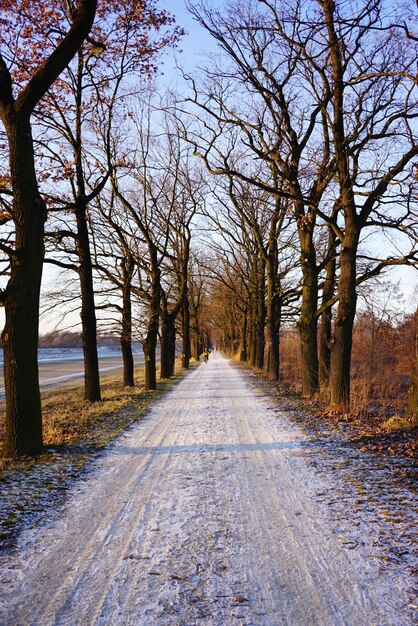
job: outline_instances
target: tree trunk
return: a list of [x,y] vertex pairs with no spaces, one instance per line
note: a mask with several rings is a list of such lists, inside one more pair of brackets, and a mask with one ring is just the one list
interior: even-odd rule
[[340,266],[340,275],[338,287],[339,300],[337,313],[334,324],[333,342],[331,360],[331,373],[330,377],[331,395],[331,409],[348,412],[350,403],[350,374],[352,339],[352,333],[356,309],[357,296],[356,291],[356,257],[358,242],[358,233],[346,222],[346,235],[341,243]]
[[84,359],[85,399],[92,402],[101,400],[99,366],[97,348],[97,328],[94,297],[93,275],[87,218],[87,207],[85,203],[86,193],[82,157],[82,109],[83,79],[83,52],[81,47],[78,52],[77,83],[75,114],[75,139],[73,145],[77,187],[76,210],[76,224],[77,228],[76,243],[79,262],[79,272],[81,299],[82,340]]
[[418,308],[415,314],[415,316],[414,360],[414,365],[412,377],[412,385],[408,392],[408,400],[406,412],[407,417],[411,422],[412,426],[418,424]]
[[256,367],[260,369],[264,368],[265,338],[266,312],[265,297],[265,263],[263,259],[260,264],[260,271],[257,292],[257,303],[256,350]]
[[301,257],[300,257],[303,279],[301,312],[298,327],[300,339],[301,353],[302,377],[302,394],[306,397],[311,397],[318,391],[318,351],[317,328],[317,319],[316,315],[318,302],[318,276],[315,251],[312,240],[312,232],[310,228],[302,225],[299,229],[299,236],[301,248]]
[[[320,385],[327,385],[329,381],[331,358],[332,326],[332,309],[330,306],[321,316],[319,335],[319,379]],[[325,305],[334,295],[335,286],[336,252],[335,244],[336,236],[333,230],[329,228],[328,253],[330,257],[326,266],[326,275],[322,295],[322,304]]]
[[200,329],[197,314],[195,314],[193,318],[193,322],[192,326],[193,332],[193,339],[192,343],[193,351],[193,358],[198,362],[200,359],[201,350],[200,352]]
[[198,331],[196,331],[194,337],[194,343],[193,341],[194,349],[194,359],[198,362],[200,359],[200,352],[201,354],[200,347],[200,340]]
[[190,365],[191,348],[190,333],[190,312],[188,299],[186,294],[183,304],[182,311],[182,327],[183,343],[182,364],[183,369],[189,369]]
[[158,335],[158,325],[157,328],[153,328],[149,330],[147,335],[143,342],[143,349],[145,361],[145,391],[153,390],[157,390],[156,363],[156,350]]
[[84,395],[85,399],[92,402],[101,400],[99,369],[97,346],[97,326],[95,310],[93,275],[88,230],[86,215],[86,210],[84,208],[76,212],[77,226],[77,250],[80,264],[79,270],[81,301],[82,340],[84,359],[85,385],[85,391]]
[[279,298],[274,298],[274,301],[270,305],[273,311],[268,311],[267,316],[267,372],[269,380],[273,380],[278,381],[280,377],[280,336],[281,314],[281,304]]
[[356,310],[356,257],[361,226],[358,220],[354,191],[354,181],[350,169],[350,155],[345,134],[344,105],[346,82],[344,75],[345,68],[342,56],[342,47],[338,28],[335,24],[336,6],[334,0],[324,0],[322,4],[327,31],[331,70],[332,70],[332,102],[334,117],[332,124],[333,140],[339,185],[341,214],[344,218],[344,235],[341,240],[340,263],[340,274],[338,286],[338,307],[334,325],[330,380],[331,408],[341,411],[348,411],[350,402],[350,373],[353,324]]
[[267,263],[267,326],[266,341],[267,363],[267,372],[269,380],[279,380],[280,369],[279,362],[279,333],[281,310],[280,303],[278,298],[277,289],[277,275],[275,259],[269,256]]
[[152,288],[149,309],[149,314],[147,328],[147,336],[143,342],[143,346],[145,361],[145,390],[157,390],[156,363],[156,351],[158,336],[160,305],[161,295],[160,272],[158,264],[158,255],[156,247],[148,240],[151,268],[152,268],[151,277]]
[[39,193],[35,173],[32,138],[29,120],[24,124],[21,120],[6,127],[10,149],[10,167],[13,191],[13,212],[16,234],[15,249],[11,257],[10,278],[4,295],[5,315],[5,325],[2,335],[4,355],[4,374],[6,397],[6,432],[3,450],[3,457],[14,457],[20,455],[38,453],[42,447],[42,418],[38,368],[38,351],[39,298],[44,254],[44,225],[46,217],[45,205]]
[[255,295],[253,293],[252,295],[249,312],[250,317],[249,320],[249,328],[250,326],[249,335],[249,361],[251,366],[255,367],[256,363],[257,345],[257,323]]
[[242,316],[241,338],[240,357],[240,362],[245,362],[248,360],[247,339],[247,329],[248,313],[247,309],[245,309]]
[[133,357],[131,340],[125,338],[127,337],[122,335],[121,340],[121,346],[123,362],[123,376],[124,386],[129,387],[135,387],[134,378],[134,361]]
[[124,281],[123,286],[122,320],[121,346],[123,362],[123,375],[124,385],[130,387],[134,387],[134,361],[132,351],[132,313],[131,290],[132,270],[123,266],[123,277]]
[[36,177],[30,117],[35,107],[73,57],[87,35],[95,18],[96,0],[86,0],[77,4],[72,26],[50,56],[45,59],[17,95],[13,93],[13,79],[3,58],[1,62],[0,81],[0,115],[8,137],[13,197],[13,220],[15,228],[15,249],[10,251],[10,278],[1,299],[5,306],[5,325],[2,337],[4,349],[4,372],[6,395],[6,432],[3,454],[8,457],[38,452],[42,447],[42,418],[37,357],[39,324],[39,300],[44,254],[44,225],[46,218],[46,207],[39,193]]
[[169,342],[168,347],[169,345],[169,358],[168,362],[169,366],[169,377],[174,376],[175,370],[176,346],[176,328],[175,323],[177,316],[172,316],[171,314],[170,319],[170,325]]
[[165,310],[163,310],[161,324],[161,364],[160,379],[170,378],[174,374],[175,354],[175,339],[176,335],[175,330],[175,316],[169,313]]

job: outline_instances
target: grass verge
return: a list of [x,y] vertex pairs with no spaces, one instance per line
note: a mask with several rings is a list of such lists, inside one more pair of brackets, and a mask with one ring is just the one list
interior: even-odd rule
[[[16,460],[0,460],[0,550],[13,548],[18,534],[22,529],[36,524],[42,519],[54,516],[54,512],[66,501],[66,494],[76,479],[83,477],[92,463],[104,449],[132,424],[140,421],[151,405],[187,374],[187,370],[182,370],[180,360],[176,360],[176,372],[172,378],[159,381],[157,390],[145,392],[144,387],[144,368],[136,370],[136,388],[125,388],[120,380],[121,376],[111,375],[102,378],[102,402],[92,403],[82,400],[83,390],[81,384],[55,388],[43,393],[44,452],[34,457],[26,457]],[[191,368],[195,367],[198,363],[192,363]]]
[[282,382],[269,381],[264,371],[252,367],[248,364],[234,361],[235,365],[252,376],[256,381],[281,409],[290,414],[288,415],[310,434],[316,436],[325,436],[335,434],[343,436],[346,440],[360,449],[376,452],[381,452],[416,460],[418,456],[418,426],[410,423],[407,419],[396,416],[389,418],[384,415],[368,419],[352,414],[345,414],[328,411],[325,404],[320,398],[308,399]]

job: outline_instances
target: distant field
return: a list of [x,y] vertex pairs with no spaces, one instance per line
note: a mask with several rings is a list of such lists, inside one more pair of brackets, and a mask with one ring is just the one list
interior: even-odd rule
[[[64,358],[61,360],[57,360],[46,362],[39,361],[40,383],[41,389],[45,389],[61,385],[67,385],[72,382],[76,383],[81,381],[84,376],[83,362],[82,358],[69,360]],[[121,355],[116,355],[99,358],[100,370],[101,373],[116,371],[122,368],[122,360]],[[0,379],[0,399],[4,397],[4,386],[3,369],[1,366]],[[144,358],[142,354],[134,357],[136,366],[143,364]]]

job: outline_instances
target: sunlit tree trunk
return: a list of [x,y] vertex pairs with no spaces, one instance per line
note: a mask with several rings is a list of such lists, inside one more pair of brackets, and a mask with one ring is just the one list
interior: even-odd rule
[[318,390],[318,353],[317,330],[317,316],[316,316],[318,301],[318,272],[316,264],[316,252],[313,244],[312,231],[310,226],[303,225],[299,227],[299,236],[301,252],[300,259],[303,280],[302,285],[302,297],[300,318],[298,322],[301,350],[302,378],[302,392],[304,396],[309,397],[313,396]]
[[[331,358],[332,324],[332,309],[330,306],[322,313],[320,322],[319,337],[319,375],[320,385],[327,385],[329,381]],[[329,228],[328,253],[329,259],[326,266],[326,274],[322,294],[322,305],[325,305],[334,295],[335,288],[336,250],[335,244],[336,236],[333,230]]]
[[346,229],[346,235],[341,243],[340,266],[340,274],[338,286],[338,307],[334,323],[331,363],[331,373],[330,380],[331,396],[330,401],[333,408],[345,411],[349,410],[350,398],[350,376],[352,336],[357,301],[356,286],[356,261],[358,242],[358,231],[348,222]]

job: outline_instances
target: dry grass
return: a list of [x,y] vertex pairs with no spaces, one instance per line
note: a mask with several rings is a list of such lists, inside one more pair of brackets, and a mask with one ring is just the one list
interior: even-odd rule
[[410,429],[415,426],[410,420],[404,417],[402,417],[395,415],[390,418],[384,421],[380,425],[380,430],[384,433],[391,433],[402,430],[406,430]]
[[[144,367],[137,368],[135,372],[136,387],[124,387],[121,377],[121,372],[102,377],[101,384],[102,398],[100,402],[91,403],[83,399],[83,383],[78,383],[54,388],[42,393],[43,420],[43,436],[45,447],[56,447],[81,443],[88,443],[101,444],[112,439],[143,413],[154,399],[171,386],[184,374],[181,368],[181,360],[177,358],[175,376],[171,379],[159,381],[157,391],[144,391]],[[0,418],[0,437],[4,429],[3,418]]]
[[83,400],[83,392],[82,385],[56,389],[43,396],[43,423],[44,441],[46,446],[60,445],[71,442],[87,435],[105,418],[118,412],[131,405],[145,405],[156,393],[144,391],[144,381],[143,369],[136,372],[137,385],[132,388],[124,387],[120,377],[114,375],[103,378],[102,383],[102,401],[93,403]]

